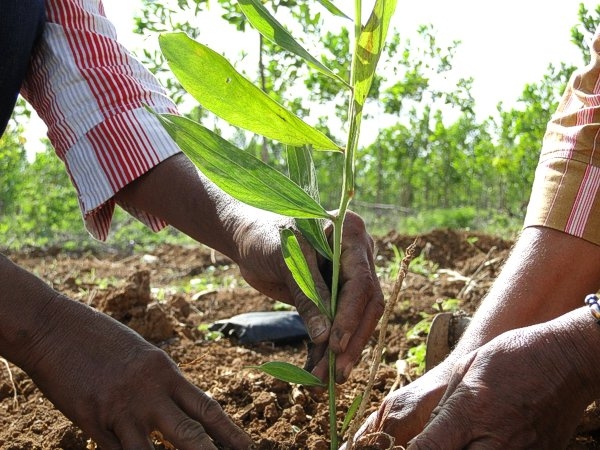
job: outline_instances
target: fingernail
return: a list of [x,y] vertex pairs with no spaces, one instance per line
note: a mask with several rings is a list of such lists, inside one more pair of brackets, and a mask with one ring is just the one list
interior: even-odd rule
[[340,340],[340,346],[341,352],[344,352],[346,349],[349,342],[351,336],[350,333],[345,333]]
[[352,365],[348,365],[342,370],[338,370],[336,373],[336,382],[338,383],[342,383],[346,381],[349,377],[350,373],[352,369]]
[[328,326],[327,320],[322,316],[317,316],[310,319],[308,323],[308,329],[310,336],[313,341],[321,335],[327,330]]
[[344,370],[343,375],[345,380],[347,380],[348,379],[353,367],[350,363]]

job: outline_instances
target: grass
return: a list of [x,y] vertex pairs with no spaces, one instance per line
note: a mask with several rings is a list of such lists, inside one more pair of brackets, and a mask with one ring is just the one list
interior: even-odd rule
[[448,209],[436,208],[408,214],[394,210],[386,211],[382,214],[375,215],[372,210],[362,206],[353,209],[363,217],[371,233],[376,236],[383,236],[394,230],[402,234],[409,235],[423,234],[436,229],[455,229],[476,231],[500,237],[506,239],[514,239],[521,228],[524,217],[502,214],[495,210],[483,210],[468,206]]

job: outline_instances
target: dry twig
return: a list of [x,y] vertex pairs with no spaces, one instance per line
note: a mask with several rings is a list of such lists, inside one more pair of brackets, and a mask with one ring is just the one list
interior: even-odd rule
[[0,357],[0,361],[3,362],[7,370],[9,378],[13,391],[13,400],[15,408],[18,408],[17,389],[8,361],[5,359]]
[[392,312],[399,298],[401,289],[405,278],[408,271],[408,267],[413,258],[417,244],[418,238],[407,248],[400,265],[400,269],[391,294],[385,306],[384,312],[381,319],[378,341],[374,351],[373,361],[371,367],[367,384],[358,410],[348,430],[347,450],[352,450],[354,441],[354,437],[359,428],[362,423],[376,375],[380,364],[384,348],[388,322]]
[[490,259],[492,254],[498,249],[493,245],[488,252],[483,262],[481,263],[470,277],[467,277],[467,281],[457,296],[460,300],[472,287],[475,283],[475,280],[477,276],[484,268],[489,266],[492,261],[496,261],[496,259],[492,260]]

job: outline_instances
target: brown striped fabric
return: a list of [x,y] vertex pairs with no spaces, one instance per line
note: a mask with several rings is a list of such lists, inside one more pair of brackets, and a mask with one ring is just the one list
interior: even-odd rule
[[574,72],[570,80],[556,112],[548,124],[536,173],[525,221],[524,227],[543,226],[559,230],[600,245],[600,28],[598,28],[590,45],[591,59],[588,65]]

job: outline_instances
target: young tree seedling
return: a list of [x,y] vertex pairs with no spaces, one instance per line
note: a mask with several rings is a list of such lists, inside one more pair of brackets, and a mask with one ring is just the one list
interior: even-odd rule
[[[362,1],[355,0],[354,31],[350,77],[348,81],[333,72],[303,48],[263,5],[260,0],[239,0],[238,5],[250,24],[265,38],[303,59],[309,67],[334,80],[348,92],[348,134],[345,146],[340,145],[271,98],[242,75],[221,55],[181,33],[162,34],[159,39],[161,50],[174,74],[186,91],[204,107],[232,125],[279,142],[287,147],[289,177],[283,174],[198,123],[184,117],[170,114],[157,115],[162,124],[183,151],[204,175],[229,195],[251,206],[295,219],[295,225],[305,239],[320,253],[332,261],[331,296],[329,305],[320,297],[294,230],[288,227],[280,232],[284,259],[296,282],[306,296],[311,299],[323,314],[333,321],[337,308],[343,223],[354,193],[355,154],[357,149],[363,109],[385,41],[397,0],[376,0],[367,22],[363,26],[361,17]],[[340,152],[343,156],[343,173],[340,182],[339,208],[332,214],[320,204],[316,176],[311,154],[312,150]],[[323,386],[321,381],[303,369],[285,362],[269,362],[258,367],[263,371],[291,383]],[[331,449],[337,450],[339,437],[336,418],[335,377],[335,355],[329,350],[329,372],[328,383]],[[317,0],[331,13],[340,17],[348,17],[329,0]],[[333,242],[330,246],[324,232],[323,221],[331,221]]]

